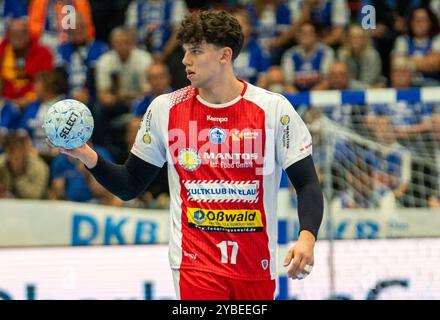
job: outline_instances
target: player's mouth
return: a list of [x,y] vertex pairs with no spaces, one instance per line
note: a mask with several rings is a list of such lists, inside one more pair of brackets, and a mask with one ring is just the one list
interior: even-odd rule
[[194,72],[190,70],[186,70],[187,76],[187,77],[190,81],[192,77],[195,73]]

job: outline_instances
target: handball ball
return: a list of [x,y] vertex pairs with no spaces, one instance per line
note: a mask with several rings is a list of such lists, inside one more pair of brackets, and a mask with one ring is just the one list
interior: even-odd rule
[[92,134],[94,126],[94,121],[91,113],[87,106],[76,100],[70,99],[66,99],[57,102],[50,107],[45,116],[43,127],[48,138],[55,146],[67,149],[75,149],[85,144],[90,138]]

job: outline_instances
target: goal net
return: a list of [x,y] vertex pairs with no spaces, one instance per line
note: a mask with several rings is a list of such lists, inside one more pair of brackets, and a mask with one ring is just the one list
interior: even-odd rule
[[319,100],[314,106],[313,102],[305,108],[298,108],[313,135],[313,155],[321,183],[327,186],[327,199],[334,210],[349,208],[388,209],[403,207],[439,207],[439,185],[440,154],[439,150],[440,132],[438,124],[438,105],[433,101],[428,102],[396,99],[387,103],[374,102],[374,91],[370,91],[373,98],[363,104],[347,101],[326,105],[326,99]]

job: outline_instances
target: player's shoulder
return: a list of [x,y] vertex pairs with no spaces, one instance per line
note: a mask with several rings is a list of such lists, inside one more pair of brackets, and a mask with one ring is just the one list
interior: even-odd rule
[[169,93],[163,94],[157,97],[152,101],[152,105],[161,105],[163,108],[170,109],[178,105],[187,101],[196,96],[196,90],[193,86],[188,86],[183,88]]
[[245,99],[251,101],[256,104],[262,107],[271,107],[273,108],[279,105],[286,104],[290,103],[286,97],[281,94],[273,92],[257,86],[247,83],[248,87],[244,96]]
[[191,86],[188,86],[181,89],[168,93],[159,96],[154,100],[158,103],[166,104],[168,108],[171,108],[176,106],[189,100],[197,95],[197,92],[195,88]]

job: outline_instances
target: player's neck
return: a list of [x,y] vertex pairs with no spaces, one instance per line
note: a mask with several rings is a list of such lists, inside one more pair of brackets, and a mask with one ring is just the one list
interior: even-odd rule
[[244,84],[236,78],[233,72],[229,77],[223,78],[219,81],[214,82],[208,86],[203,88],[199,88],[199,95],[206,101],[210,103],[217,104],[221,104],[226,103],[235,99],[241,94],[243,90]]

